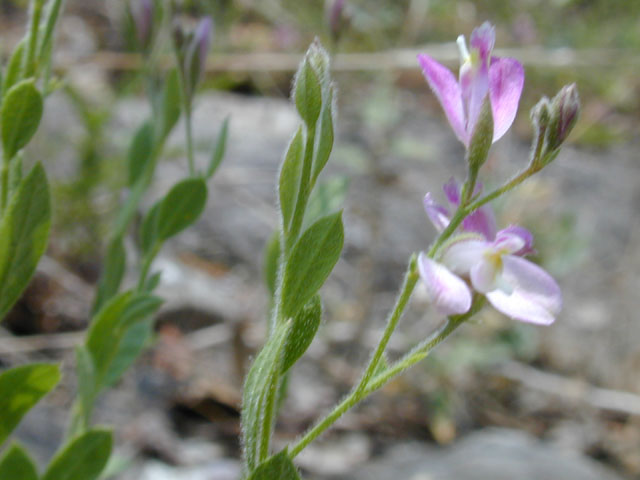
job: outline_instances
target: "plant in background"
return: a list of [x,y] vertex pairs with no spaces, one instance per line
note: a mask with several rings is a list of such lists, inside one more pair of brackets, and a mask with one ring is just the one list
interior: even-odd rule
[[[154,314],[163,301],[152,293],[160,280],[160,272],[151,275],[152,263],[166,241],[196,221],[204,209],[207,198],[207,181],[214,173],[224,157],[228,122],[223,123],[205,172],[201,174],[195,171],[190,126],[190,106],[202,72],[208,48],[211,20],[206,19],[186,48],[184,57],[178,54],[179,66],[167,74],[160,85],[156,80],[154,51],[158,32],[167,21],[156,0],[138,0],[132,6],[131,15],[137,48],[144,61],[144,72],[152,115],[134,133],[127,156],[128,183],[129,193],[116,218],[107,243],[107,250],[85,341],[76,348],[78,390],[65,441],[40,478],[26,450],[18,444],[11,445],[0,458],[0,478],[57,480],[61,478],[92,480],[101,475],[111,455],[112,435],[109,429],[92,427],[93,406],[100,393],[117,381],[151,340]],[[5,315],[27,285],[47,244],[51,210],[48,186],[43,167],[38,162],[23,179],[21,152],[37,130],[43,107],[43,94],[51,91],[49,79],[52,35],[61,9],[62,0],[51,0],[43,20],[44,0],[32,0],[28,35],[16,46],[2,77],[0,117],[3,158],[0,183],[0,319]],[[121,292],[127,261],[124,240],[143,197],[151,183],[166,140],[181,116],[181,98],[186,115],[189,176],[177,183],[145,213],[142,225],[136,236],[140,257],[138,281],[134,287]],[[49,364],[31,364],[10,369],[0,374],[0,445],[6,439],[25,413],[56,385],[60,377],[59,366]],[[184,85],[188,85],[188,97],[184,95]]]
[[[268,338],[247,375],[243,397],[242,425],[243,429],[244,475],[250,480],[282,479],[293,480],[300,478],[292,460],[346,412],[391,379],[426,357],[430,351],[481,309],[488,300],[495,308],[514,319],[546,325],[553,322],[560,309],[561,297],[558,285],[547,273],[524,257],[533,251],[533,237],[526,229],[515,225],[499,230],[488,202],[511,190],[552,161],[578,118],[579,103],[575,86],[564,87],[552,101],[544,99],[531,111],[535,133],[529,164],[523,171],[494,191],[484,194],[478,179],[479,170],[486,161],[491,145],[509,129],[515,117],[524,82],[524,70],[516,59],[492,57],[495,35],[494,27],[486,23],[472,32],[469,52],[463,37],[458,38],[462,62],[458,81],[450,71],[427,55],[417,56],[425,77],[441,104],[456,135],[466,148],[467,178],[461,186],[453,179],[443,188],[454,212],[436,202],[429,192],[424,198],[424,208],[439,234],[427,251],[412,255],[394,307],[387,319],[386,327],[359,380],[341,402],[298,440],[274,455],[271,448],[274,420],[287,374],[310,344],[318,328],[322,311],[318,291],[337,262],[343,242],[343,229],[340,212],[326,215],[301,232],[307,201],[319,172],[326,163],[333,142],[332,111],[334,88],[328,73],[328,56],[316,42],[311,46],[298,70],[292,93],[302,124],[290,143],[281,167],[278,188],[281,218],[279,231],[267,248],[267,281],[273,294]],[[436,310],[447,317],[442,326],[391,364],[387,361],[386,348],[419,280],[424,283],[430,300]]]

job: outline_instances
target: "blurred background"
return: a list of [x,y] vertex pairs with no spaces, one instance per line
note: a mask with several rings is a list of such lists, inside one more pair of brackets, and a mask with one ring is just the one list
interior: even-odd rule
[[[158,318],[156,342],[119,385],[100,400],[96,421],[115,425],[118,446],[111,479],[237,479],[240,393],[246,367],[264,339],[268,301],[262,278],[262,250],[277,222],[274,187],[280,159],[299,121],[288,99],[293,72],[310,42],[317,36],[333,56],[333,77],[338,86],[337,138],[325,181],[328,203],[345,207],[346,242],[343,256],[323,291],[325,321],[308,354],[292,374],[290,392],[277,427],[277,446],[292,440],[349,390],[380,334],[410,254],[427,248],[435,234],[422,209],[422,198],[428,190],[444,201],[440,186],[452,176],[464,178],[464,147],[457,141],[417,65],[415,54],[425,51],[457,71],[459,58],[454,40],[489,19],[497,28],[496,55],[516,57],[525,65],[526,79],[518,116],[509,133],[494,146],[480,176],[486,188],[498,186],[526,165],[532,133],[528,112],[543,94],[551,98],[563,84],[576,82],[582,101],[582,115],[566,147],[551,166],[494,204],[500,226],[518,222],[536,234],[537,260],[559,280],[566,303],[555,325],[544,329],[514,322],[487,308],[414,370],[392,382],[348,415],[297,459],[305,478],[313,479],[581,479],[638,478],[640,474],[640,225],[640,174],[638,133],[640,104],[640,2],[627,0],[346,0],[336,15],[333,0],[185,0],[175,5],[182,18],[212,17],[216,27],[205,78],[195,101],[194,120],[197,157],[203,165],[224,117],[231,116],[227,155],[212,183],[207,210],[197,225],[174,239],[153,268],[163,272],[159,294],[168,299]],[[55,219],[50,246],[29,289],[0,328],[0,364],[9,366],[35,360],[61,360],[67,373],[61,386],[27,417],[17,434],[42,461],[54,452],[61,437],[74,390],[73,346],[80,342],[90,309],[107,235],[127,185],[126,153],[132,133],[149,114],[140,67],[127,30],[125,0],[68,0],[58,31],[54,68],[60,86],[47,100],[43,123],[25,157],[42,160],[54,185]],[[389,347],[398,356],[440,323],[419,290]],[[186,171],[184,131],[178,127],[171,137],[145,209]],[[5,58],[24,33],[27,1],[3,0],[0,4],[0,54]],[[160,37],[160,66],[172,65],[171,46],[166,35]]]

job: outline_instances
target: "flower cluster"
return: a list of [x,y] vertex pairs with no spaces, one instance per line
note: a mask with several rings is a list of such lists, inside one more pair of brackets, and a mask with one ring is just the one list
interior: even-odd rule
[[[468,216],[462,224],[460,234],[452,238],[440,252],[437,262],[421,253],[418,260],[419,271],[430,299],[439,312],[448,315],[466,313],[470,309],[472,301],[472,289],[484,295],[496,309],[515,319],[527,322],[547,325],[553,322],[562,305],[560,289],[554,279],[538,266],[523,257],[533,252],[533,236],[524,228],[514,225],[496,232],[495,219],[491,209],[485,206]],[[434,201],[430,193],[425,196],[424,204],[426,213],[438,230],[444,229],[450,220],[446,208]],[[448,200],[455,204],[459,198],[459,187],[452,179],[444,188]]]
[[[453,215],[428,192],[424,199],[424,208],[430,220],[443,236],[430,256],[422,252],[418,259],[418,269],[431,301],[439,312],[446,315],[463,314],[470,311],[475,292],[484,296],[499,311],[517,320],[546,325],[553,323],[561,307],[562,299],[558,285],[548,273],[524,257],[533,252],[533,236],[525,228],[513,225],[498,231],[494,214],[487,203],[480,202],[477,209],[469,204],[480,196],[482,187],[476,180],[478,168],[486,159],[489,146],[504,135],[514,121],[524,82],[524,69],[516,59],[492,57],[496,30],[487,22],[472,32],[469,53],[463,36],[458,37],[461,60],[459,79],[455,79],[453,73],[427,55],[418,55],[418,60],[428,83],[441,104],[453,131],[468,151],[469,176],[463,188],[453,179],[444,186],[444,192],[449,203],[457,212]],[[535,139],[531,166],[498,193],[504,193],[550,162],[575,123],[580,108],[575,86],[568,86],[551,102],[545,99],[534,110]],[[455,227],[445,231],[457,213]]]

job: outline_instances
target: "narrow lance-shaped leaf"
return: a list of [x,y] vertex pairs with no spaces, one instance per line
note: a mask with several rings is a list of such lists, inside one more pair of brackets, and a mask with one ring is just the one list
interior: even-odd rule
[[242,429],[245,460],[249,471],[255,468],[258,460],[259,442],[262,426],[264,401],[268,390],[273,383],[273,376],[278,374],[280,364],[279,360],[290,325],[288,321],[277,326],[254,361],[247,376],[243,392],[242,409]]
[[115,297],[101,310],[93,321],[87,335],[86,347],[93,360],[97,388],[113,383],[123,371],[118,366],[121,360],[119,356],[123,351],[123,342],[131,328],[137,323],[147,318],[157,310],[163,301],[157,297],[146,294],[135,294],[131,292],[125,292]]
[[322,107],[322,90],[318,76],[311,65],[311,64],[306,56],[299,68],[294,81],[294,96],[296,107],[301,117],[309,130],[314,130]]
[[31,364],[13,368],[0,374],[0,446],[18,424],[22,418],[41,398],[54,388],[60,378],[60,371],[58,365],[46,364]]
[[14,480],[38,480],[38,476],[36,466],[25,449],[17,444],[12,444],[0,458],[0,479]]
[[295,467],[286,450],[284,450],[279,453],[271,457],[257,467],[248,478],[248,480],[302,480]]
[[134,136],[128,152],[129,186],[133,186],[140,177],[145,171],[149,161],[151,161],[154,147],[154,129],[151,122],[145,122],[139,127]]
[[22,61],[26,45],[27,38],[25,36],[16,46],[8,62],[6,72],[3,83],[3,92],[5,93],[20,80],[21,76]]
[[311,184],[313,185],[321,172],[324,168],[330,156],[333,146],[334,141],[333,118],[333,87],[330,86],[327,90],[328,97],[324,102],[321,114],[319,129],[317,133],[312,172],[312,179]]
[[288,233],[293,216],[299,193],[304,152],[303,133],[301,126],[292,139],[288,147],[286,155],[280,171],[278,192],[284,231]]
[[155,135],[159,142],[163,142],[176,124],[180,116],[181,110],[180,87],[178,73],[177,69],[172,69],[166,77],[164,87],[156,102],[157,106],[156,110],[157,120],[156,129],[157,135]]
[[265,247],[264,258],[264,263],[263,270],[265,283],[272,297],[275,294],[280,256],[281,252],[280,235],[278,231],[275,231]]
[[13,158],[15,154],[27,144],[35,133],[42,117],[43,107],[42,96],[36,88],[34,80],[25,80],[11,87],[6,94],[2,106],[1,114],[2,121],[1,130],[2,142],[5,158]]
[[225,154],[228,135],[229,117],[226,117],[221,126],[211,158],[207,169],[206,176],[207,178],[211,178],[217,170],[223,159]]
[[284,345],[281,374],[287,372],[299,359],[306,351],[312,342],[317,332],[321,322],[322,312],[321,300],[319,295],[314,295],[310,301],[295,315]]
[[157,214],[156,225],[156,231],[157,239],[163,241],[177,234],[193,223],[201,214],[206,204],[207,196],[207,188],[204,179],[200,178],[188,178],[175,185],[168,193],[162,201]]
[[296,314],[311,298],[325,282],[339,258],[343,246],[344,236],[342,220],[342,211],[322,218],[305,231],[293,248],[284,271],[282,298],[282,313],[285,318],[289,318]]
[[126,268],[126,253],[122,237],[119,236],[112,239],[109,243],[104,261],[104,270],[101,276],[98,287],[96,297],[92,311],[94,313],[98,312],[106,302],[110,300],[118,291],[123,279]]
[[102,429],[94,429],[74,438],[55,455],[43,476],[41,480],[96,480],[105,467],[111,454],[112,442],[112,432]]
[[45,172],[42,166],[38,163],[22,181],[17,191],[13,196],[0,224],[0,320],[4,317],[26,287],[46,247],[48,238],[50,222],[50,205],[49,190]]

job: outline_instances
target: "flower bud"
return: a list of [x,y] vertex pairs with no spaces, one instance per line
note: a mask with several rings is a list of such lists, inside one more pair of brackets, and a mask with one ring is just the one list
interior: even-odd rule
[[484,101],[482,106],[476,123],[472,133],[467,152],[467,159],[470,172],[477,173],[479,169],[487,160],[489,150],[492,144],[493,139],[494,125],[491,107],[488,96]]
[[559,148],[566,139],[577,121],[580,110],[580,101],[575,83],[563,87],[557,95],[553,99],[550,106],[550,115],[549,126],[547,136],[547,147],[549,151]]
[[153,0],[137,0],[132,7],[132,12],[135,28],[136,37],[140,48],[144,53],[148,52],[152,42],[152,34],[154,18],[154,5]]
[[534,131],[530,161],[531,165],[535,168],[540,168],[545,165],[539,165],[539,160],[544,152],[546,151],[546,134],[549,126],[550,116],[550,106],[549,99],[545,96],[532,108],[530,116]]
[[327,19],[330,31],[334,42],[338,41],[342,32],[345,21],[344,20],[343,11],[344,13],[345,0],[334,0],[330,5],[328,10]]
[[178,60],[178,67],[185,86],[187,96],[191,98],[206,66],[206,58],[212,32],[212,22],[210,17],[204,17],[198,24],[194,30],[190,31],[186,31],[180,22],[175,22],[173,28],[173,37],[176,55]]

